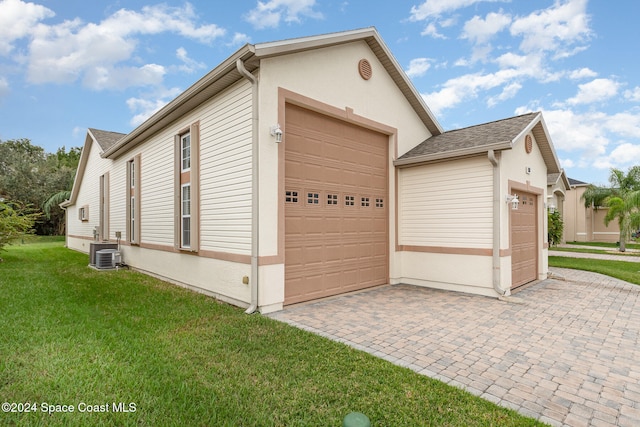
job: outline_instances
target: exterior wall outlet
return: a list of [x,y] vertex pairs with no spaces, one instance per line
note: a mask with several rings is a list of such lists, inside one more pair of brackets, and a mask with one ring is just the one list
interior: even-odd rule
[[242,281],[243,284],[248,285],[249,283],[249,277],[247,276],[243,276]]

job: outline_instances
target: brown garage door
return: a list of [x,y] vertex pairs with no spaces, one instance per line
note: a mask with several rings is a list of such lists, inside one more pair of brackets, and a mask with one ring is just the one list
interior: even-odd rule
[[388,136],[310,111],[287,103],[286,110],[285,172],[285,304],[295,303],[388,283]]
[[537,217],[536,213],[537,201],[537,196],[534,194],[517,192],[520,201],[518,209],[511,211],[511,234],[512,256],[512,289],[530,282],[537,279],[537,267],[538,263],[537,254]]

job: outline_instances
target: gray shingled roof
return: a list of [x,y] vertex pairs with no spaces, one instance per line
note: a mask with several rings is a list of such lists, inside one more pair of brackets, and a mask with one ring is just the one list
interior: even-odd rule
[[569,182],[571,186],[584,186],[589,185],[588,183],[574,179],[570,178],[568,178]]
[[90,133],[92,134],[96,141],[100,146],[103,152],[116,144],[119,140],[123,138],[126,134],[89,128]]
[[397,160],[407,160],[413,158],[437,154],[441,154],[458,151],[472,150],[476,148],[480,151],[484,147],[502,144],[510,144],[534,119],[540,113],[529,113],[523,115],[474,126],[445,132],[439,135],[434,136],[424,141],[403,155]]

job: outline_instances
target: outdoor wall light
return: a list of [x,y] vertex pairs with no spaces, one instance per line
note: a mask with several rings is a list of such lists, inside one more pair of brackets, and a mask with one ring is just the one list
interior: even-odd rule
[[511,209],[513,210],[518,210],[519,200],[517,195],[507,195],[506,198],[506,203],[511,203]]
[[276,125],[271,127],[270,130],[271,135],[275,137],[275,142],[278,143],[282,142],[283,135],[283,131],[281,129],[279,124]]

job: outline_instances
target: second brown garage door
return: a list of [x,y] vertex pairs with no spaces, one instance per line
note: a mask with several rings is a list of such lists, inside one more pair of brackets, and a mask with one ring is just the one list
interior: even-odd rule
[[285,304],[300,302],[388,283],[388,136],[287,103],[286,110],[285,172]]
[[537,217],[536,213],[537,205],[537,195],[528,193],[518,193],[520,203],[518,209],[511,211],[511,235],[512,257],[512,289],[530,282],[537,279],[538,250],[537,243]]

